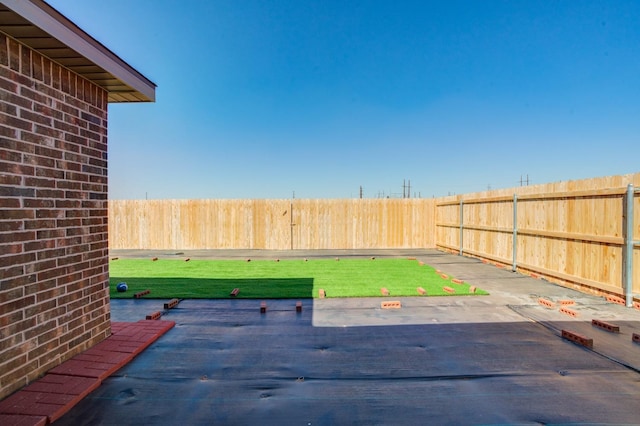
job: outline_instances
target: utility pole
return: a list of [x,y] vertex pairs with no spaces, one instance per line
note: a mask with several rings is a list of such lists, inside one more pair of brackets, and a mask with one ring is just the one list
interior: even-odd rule
[[521,174],[520,181],[520,186],[523,186],[523,182],[524,184],[525,182],[527,187],[529,184],[529,176],[528,173],[526,176],[526,180],[523,180],[523,176]]
[[360,185],[359,196],[360,199],[364,198],[363,197],[363,189],[362,185]]
[[404,179],[403,182],[403,193],[402,198],[411,198],[411,194],[410,189],[411,187],[410,180],[408,180],[408,185],[406,179]]

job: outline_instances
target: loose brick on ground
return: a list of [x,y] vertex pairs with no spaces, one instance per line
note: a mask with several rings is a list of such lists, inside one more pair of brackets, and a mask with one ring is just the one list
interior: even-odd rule
[[172,299],[168,302],[164,304],[164,309],[171,309],[179,304],[179,299],[173,298],[175,299]]
[[603,321],[596,319],[592,319],[592,325],[594,326],[602,329],[609,332],[618,333],[620,332],[620,327],[616,325]]
[[148,288],[147,290],[141,291],[134,294],[134,298],[140,298],[144,296],[145,295],[150,294],[151,291]]
[[586,347],[592,349],[593,347],[593,339],[586,337],[574,332],[567,330],[562,330],[562,336],[564,339],[569,340],[575,343]]
[[548,308],[555,308],[555,303],[547,299],[543,298],[539,298],[538,301],[538,303]]
[[562,307],[558,310],[562,313],[573,317],[577,317],[578,316],[578,312],[574,310],[564,307]]
[[618,304],[624,306],[626,306],[626,300],[620,297],[613,295],[607,295],[605,298],[607,301],[613,303]]
[[160,311],[157,311],[153,313],[145,316],[146,320],[156,320],[161,318],[162,314]]

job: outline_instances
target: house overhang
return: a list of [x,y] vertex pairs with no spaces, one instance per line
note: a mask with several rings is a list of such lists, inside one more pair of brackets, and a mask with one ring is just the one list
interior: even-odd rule
[[108,92],[108,102],[154,102],[156,85],[52,7],[42,0],[0,0],[0,31],[103,88]]

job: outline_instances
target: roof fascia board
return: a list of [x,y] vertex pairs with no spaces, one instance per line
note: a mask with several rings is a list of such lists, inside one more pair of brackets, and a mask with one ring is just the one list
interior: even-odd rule
[[99,42],[85,32],[63,15],[41,0],[0,0],[5,5],[67,46],[110,73],[145,96],[151,102],[155,102],[155,84],[149,80]]

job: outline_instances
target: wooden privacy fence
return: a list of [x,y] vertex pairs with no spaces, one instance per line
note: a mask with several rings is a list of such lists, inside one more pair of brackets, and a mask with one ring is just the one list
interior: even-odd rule
[[632,293],[640,293],[640,198],[636,190],[628,191],[628,184],[640,187],[640,173],[524,187],[432,199],[347,199],[333,200],[311,199],[277,200],[168,200],[158,201],[122,200],[109,202],[109,249],[352,249],[385,248],[436,248],[490,260],[528,274],[536,274],[563,285],[579,286],[626,296],[629,305]]
[[[511,195],[499,194],[469,195],[436,200],[436,246],[459,254],[475,256],[509,266],[514,270],[541,275],[557,283],[584,286],[626,296],[627,305],[631,306],[632,294],[640,292],[640,198],[634,186],[605,187],[613,177],[578,182],[543,185],[523,188]],[[638,181],[639,174],[626,181]],[[591,189],[579,189],[586,186]]]
[[338,200],[296,199],[291,200],[121,200],[109,202],[109,215],[110,249],[346,249],[387,248],[418,248],[435,247],[434,234],[434,199],[342,199]]

